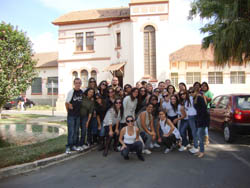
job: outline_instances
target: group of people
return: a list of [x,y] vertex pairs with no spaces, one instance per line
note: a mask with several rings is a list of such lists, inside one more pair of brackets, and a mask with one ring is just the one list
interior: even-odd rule
[[213,95],[209,90],[209,85],[205,82],[201,83],[195,82],[192,87],[187,89],[185,83],[179,83],[178,93],[169,79],[158,83],[158,87],[153,88],[152,84],[145,81],[137,82],[135,87],[129,84],[125,84],[123,88],[119,86],[119,82],[117,77],[113,77],[110,85],[106,80],[101,81],[98,86],[95,78],[90,78],[88,84],[87,88],[81,89],[82,82],[80,78],[74,78],[74,88],[68,93],[65,104],[68,114],[67,118],[68,134],[68,142],[66,146],[66,153],[71,153],[71,151],[82,151],[95,143],[99,144],[98,150],[103,151],[103,156],[107,156],[111,148],[115,151],[120,151],[125,160],[128,160],[130,152],[135,152],[139,160],[145,161],[143,154],[151,154],[152,148],[164,146],[164,153],[167,153],[176,148],[180,151],[188,150],[200,158],[204,156],[204,145],[209,143],[208,133],[209,121],[209,106],[212,99]]

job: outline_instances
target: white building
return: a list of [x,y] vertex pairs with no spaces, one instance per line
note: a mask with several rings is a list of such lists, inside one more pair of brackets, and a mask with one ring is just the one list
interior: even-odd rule
[[[95,77],[98,83],[103,80],[111,80],[113,75],[117,76],[121,84],[128,83],[133,85],[140,80],[146,80],[154,83],[170,78],[179,82],[183,81],[191,85],[197,75],[195,72],[199,72],[200,76],[198,81],[209,81],[209,76],[216,79],[221,73],[216,72],[223,72],[223,83],[228,90],[223,87],[222,92],[232,90],[230,79],[230,74],[236,74],[237,80],[241,75],[244,68],[245,82],[237,85],[237,90],[250,92],[246,89],[246,83],[250,83],[249,76],[249,66],[235,66],[220,68],[213,66],[213,60],[201,59],[188,62],[184,59],[173,59],[169,64],[169,56],[170,52],[166,50],[169,44],[167,39],[169,28],[169,23],[168,19],[169,13],[169,0],[131,0],[129,7],[101,9],[83,11],[71,12],[60,17],[53,21],[53,24],[58,26],[58,83],[59,87],[57,104],[57,110],[63,110],[67,92],[72,88],[73,80],[76,77],[80,77],[83,82],[83,87],[87,87],[87,82],[90,77]],[[218,91],[221,85],[214,84],[211,89]],[[233,67],[235,71],[230,70]]]
[[88,78],[92,76],[96,78],[98,82],[106,79],[111,80],[113,74],[119,78],[120,83],[129,83],[134,85],[136,81],[143,79],[149,80],[156,83],[158,79],[165,79],[168,73],[168,54],[171,52],[166,52],[164,47],[167,43],[166,38],[168,31],[169,0],[131,0],[129,7],[123,8],[117,8],[90,10],[73,12],[66,14],[53,21],[54,24],[59,26],[58,33],[58,39],[59,47],[58,54],[59,98],[57,104],[57,109],[63,109],[65,100],[66,93],[72,88],[72,80],[77,76],[81,78],[83,82],[83,86],[86,86]]

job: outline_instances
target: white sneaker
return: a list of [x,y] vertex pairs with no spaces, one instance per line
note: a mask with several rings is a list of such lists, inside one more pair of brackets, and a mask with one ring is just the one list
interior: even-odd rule
[[89,147],[89,145],[84,145],[82,146],[83,150],[90,148]]
[[164,152],[164,154],[166,154],[170,152],[172,150],[168,148],[166,148]]
[[152,149],[154,148],[154,146],[151,142],[149,147]]
[[189,144],[185,147],[191,147],[191,145]]
[[119,146],[117,147],[118,151],[121,151],[121,148],[123,147]]
[[71,150],[74,151],[79,151],[78,147],[74,146],[73,146]]
[[192,149],[189,149],[190,152],[194,154],[200,151],[196,148],[194,147],[190,148]]
[[71,154],[70,148],[66,148],[65,154],[66,153],[67,154]]
[[182,146],[178,149],[178,151],[182,151],[186,150],[186,147]]
[[160,145],[156,143],[155,142],[153,146],[157,148],[160,148]]
[[142,153],[147,154],[148,154],[148,155],[152,153],[150,150],[146,149],[145,148],[142,152]]
[[84,149],[84,148],[80,146],[76,149],[78,149],[78,151],[83,151]]

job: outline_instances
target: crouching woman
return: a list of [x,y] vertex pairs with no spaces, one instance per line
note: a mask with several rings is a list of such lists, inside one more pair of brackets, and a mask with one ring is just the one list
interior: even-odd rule
[[171,120],[167,118],[165,113],[164,111],[160,111],[159,113],[159,117],[160,119],[158,122],[157,128],[158,142],[167,147],[166,148],[164,152],[165,153],[167,153],[172,150],[172,145],[176,145],[180,146],[181,142],[181,138],[180,134],[178,130],[171,121]]
[[126,117],[126,125],[125,127],[121,129],[119,140],[122,145],[121,151],[121,155],[123,156],[125,160],[128,160],[129,158],[129,152],[136,152],[137,156],[139,160],[143,161],[145,160],[143,156],[142,155],[142,151],[143,145],[141,141],[139,139],[139,130],[138,128],[134,126],[134,120],[133,116],[130,115]]

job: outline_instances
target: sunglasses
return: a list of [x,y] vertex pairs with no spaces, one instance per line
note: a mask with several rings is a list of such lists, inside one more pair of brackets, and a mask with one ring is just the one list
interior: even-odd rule
[[183,95],[186,95],[186,93],[180,93],[181,97]]
[[102,85],[108,87],[106,86],[108,85],[103,83]]
[[168,95],[163,95],[163,97],[168,97]]
[[131,123],[135,121],[133,120],[126,120],[127,123]]
[[155,90],[154,92],[161,92],[159,90]]
[[195,93],[195,91],[189,91],[189,94]]
[[117,102],[114,104],[121,104],[121,102]]

